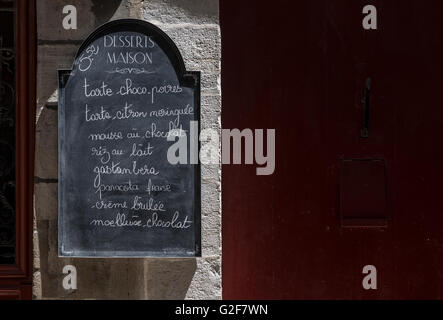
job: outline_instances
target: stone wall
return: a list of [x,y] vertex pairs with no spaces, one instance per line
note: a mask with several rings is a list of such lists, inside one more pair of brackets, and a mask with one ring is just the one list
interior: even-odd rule
[[[38,56],[35,180],[34,213],[34,285],[33,290],[35,299],[221,299],[221,182],[220,165],[202,165],[202,258],[194,259],[87,259],[59,258],[57,247],[57,158],[57,70],[70,68],[79,45],[95,28],[108,21],[121,18],[136,18],[145,20],[158,26],[174,40],[181,52],[188,70],[202,71],[202,128],[221,128],[220,116],[221,108],[220,76],[221,46],[217,0],[37,0]],[[78,30],[64,30],[62,26],[62,7],[69,4],[77,8]],[[73,265],[77,268],[78,290],[67,291],[62,286],[63,275],[62,270],[65,265]]]

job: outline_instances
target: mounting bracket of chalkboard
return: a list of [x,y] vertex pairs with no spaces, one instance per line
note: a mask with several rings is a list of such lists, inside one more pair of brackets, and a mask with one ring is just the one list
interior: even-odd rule
[[71,70],[59,70],[58,72],[59,86],[62,88],[64,88],[68,80],[70,75],[71,75]]

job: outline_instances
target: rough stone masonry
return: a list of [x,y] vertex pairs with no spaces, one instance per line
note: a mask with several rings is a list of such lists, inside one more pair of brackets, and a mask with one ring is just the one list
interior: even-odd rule
[[[202,258],[194,259],[73,259],[59,258],[57,251],[57,206],[57,161],[58,157],[57,144],[57,69],[70,69],[77,49],[85,38],[97,27],[111,20],[125,18],[142,19],[154,24],[167,33],[180,49],[188,71],[201,71],[202,81],[202,129],[209,128],[221,131],[221,88],[220,84],[221,46],[218,0],[38,0],[37,5],[37,21],[38,43],[35,182],[34,211],[34,282],[33,291],[34,299],[221,299],[221,165],[202,165]],[[64,5],[73,5],[77,8],[78,30],[65,30],[62,26]],[[65,290],[62,285],[64,265],[76,266],[78,281],[76,290]]]

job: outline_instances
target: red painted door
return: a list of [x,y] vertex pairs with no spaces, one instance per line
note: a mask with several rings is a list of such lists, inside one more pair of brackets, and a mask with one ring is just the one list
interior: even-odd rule
[[[229,299],[439,299],[443,283],[443,204],[441,200],[443,119],[441,91],[443,86],[443,27],[440,16],[443,9],[443,2],[435,0],[370,0],[377,10],[377,30],[365,30],[362,25],[364,7],[370,3],[359,0],[328,0],[290,1],[277,0],[271,2],[221,1],[223,128],[276,128],[276,170],[272,176],[255,176],[255,166],[223,165],[223,297]],[[363,268],[369,265],[377,269],[377,289],[363,289]],[[368,136],[362,137],[365,119],[369,119]]]

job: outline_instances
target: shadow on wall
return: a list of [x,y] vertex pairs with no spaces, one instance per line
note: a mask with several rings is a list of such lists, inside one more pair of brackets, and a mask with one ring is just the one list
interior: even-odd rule
[[[76,52],[82,41],[96,28],[106,22],[115,19],[132,17],[130,5],[138,1],[104,0],[71,0],[78,10],[78,31],[64,30],[61,26],[64,1],[39,0],[37,4],[38,34],[37,108],[35,176],[35,227],[37,232],[34,232],[34,298],[41,299],[185,299],[197,268],[197,259],[95,259],[58,258],[58,195],[57,191],[58,181],[58,146],[57,139],[58,131],[57,109],[57,69],[71,69]],[[67,265],[73,265],[77,268],[78,290],[65,290],[62,285],[64,277],[63,268]]]
[[37,32],[38,42],[37,103],[41,108],[46,102],[52,103],[56,102],[57,76],[57,69],[71,69],[74,57],[82,41],[86,39],[89,34],[98,27],[111,20],[130,17],[126,0],[73,0],[68,3],[76,7],[77,13],[77,29],[73,30],[65,30],[62,25],[63,19],[66,15],[63,11],[64,6],[67,5],[66,1],[60,0],[39,0],[37,3]]
[[[214,19],[218,21],[219,3],[218,1],[205,0],[201,1],[195,0],[149,0],[146,5],[147,10],[146,14],[154,19],[162,21],[167,21],[171,19],[180,19],[182,14],[187,21],[190,17],[196,17],[199,21],[203,21],[206,19],[214,21]],[[168,10],[173,9],[173,15],[168,15]]]

